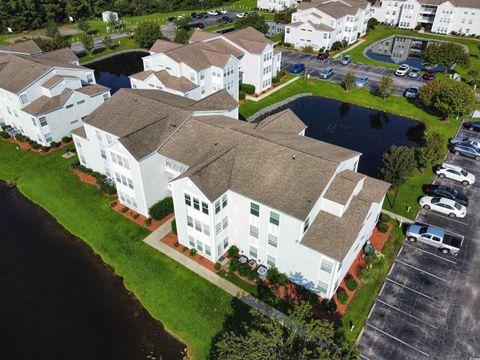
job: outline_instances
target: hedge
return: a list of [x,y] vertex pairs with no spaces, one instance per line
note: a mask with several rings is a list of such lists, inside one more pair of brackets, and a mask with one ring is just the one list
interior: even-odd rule
[[173,233],[177,235],[177,231],[176,220],[174,219],[171,223],[171,228]]
[[377,229],[382,233],[384,233],[388,232],[388,227],[387,223],[381,222],[380,221],[377,225]]
[[149,213],[150,217],[156,220],[160,220],[164,219],[167,215],[172,214],[174,210],[172,197],[167,197],[153,205],[149,210]]
[[244,83],[240,85],[240,90],[244,91],[245,93],[251,95],[255,93],[255,86],[251,84]]
[[346,285],[349,290],[354,291],[356,288],[357,290],[358,285],[357,281],[352,277],[351,277],[346,280]]
[[246,98],[246,94],[245,91],[241,90],[240,89],[239,96],[239,100],[244,100]]
[[343,288],[340,288],[337,293],[337,299],[339,303],[344,304],[348,301],[348,295]]

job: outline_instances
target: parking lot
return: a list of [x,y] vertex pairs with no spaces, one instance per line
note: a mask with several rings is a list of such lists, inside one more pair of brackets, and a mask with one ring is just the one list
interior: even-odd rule
[[405,90],[410,86],[415,84],[420,86],[425,84],[425,80],[421,79],[421,74],[417,79],[405,77],[400,77],[394,76],[395,70],[382,67],[355,63],[351,63],[347,65],[341,65],[339,59],[318,60],[315,55],[291,51],[282,51],[282,66],[287,69],[297,63],[302,63],[305,65],[307,74],[312,77],[319,78],[320,72],[327,67],[331,67],[335,74],[327,81],[342,83],[345,75],[351,70],[357,77],[364,76],[368,77],[369,81],[365,88],[370,89],[374,88],[379,80],[386,75],[391,75],[396,87],[394,94],[398,95],[402,95]]
[[[470,200],[466,217],[461,219],[452,218],[436,212],[421,209],[416,221],[440,228],[448,232],[465,237],[458,257],[443,254],[435,248],[419,242],[413,243],[405,241],[370,313],[362,336],[359,343],[362,359],[387,359],[391,360],[420,359],[473,359],[480,358],[480,240],[478,227],[480,219],[480,162],[461,156],[456,156],[449,153],[445,162],[463,167],[477,177],[477,184],[466,186],[447,179],[436,178],[435,183],[450,186],[466,194]],[[479,133],[475,133],[460,128],[458,136],[480,137]]]

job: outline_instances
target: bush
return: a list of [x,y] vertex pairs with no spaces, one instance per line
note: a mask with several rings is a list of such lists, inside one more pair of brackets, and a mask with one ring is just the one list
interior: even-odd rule
[[314,50],[312,46],[307,46],[303,47],[303,52],[310,54],[313,54],[314,52]]
[[272,77],[272,84],[276,84],[276,83],[280,82],[281,79],[279,75],[275,75],[277,76]]
[[280,69],[282,70],[278,71],[277,76],[281,77],[280,78],[286,75],[287,73],[285,69]]
[[381,213],[379,218],[381,222],[388,222],[392,219],[391,218],[388,214],[382,213]]
[[185,253],[186,252],[188,248],[187,247],[183,247],[182,249],[182,253]]
[[242,90],[240,90],[239,93],[239,100],[244,100],[246,97],[246,93]]
[[101,182],[100,186],[100,190],[104,193],[108,195],[114,195],[118,192],[117,191],[116,187],[105,182]]
[[46,152],[50,151],[51,148],[48,146],[42,146],[41,150],[42,152]]
[[248,266],[248,269],[247,278],[253,281],[255,281],[259,279],[259,275],[257,271],[253,270],[251,270]]
[[50,143],[50,146],[53,148],[58,148],[61,144],[61,143],[53,141]]
[[121,210],[122,213],[126,213],[128,211],[128,207],[123,207]]
[[251,95],[255,93],[255,86],[250,84],[244,83],[242,85],[241,83],[240,89],[246,93],[247,94]]
[[346,304],[346,301],[347,303],[349,297],[343,288],[340,288],[337,292],[337,298],[338,302],[342,304]]
[[288,280],[288,278],[286,274],[282,273],[280,273],[277,278],[277,283],[279,286],[283,286],[287,284]]
[[27,137],[20,133],[19,133],[15,135],[15,139],[21,142],[25,142],[27,141]]
[[336,41],[332,44],[331,49],[331,50],[336,51],[338,51],[342,49],[343,48],[342,43],[343,42],[337,41]]
[[145,227],[146,226],[150,226],[152,222],[152,219],[151,218],[147,218],[144,222]]
[[214,265],[214,269],[217,271],[219,271],[221,269],[221,265],[219,263],[215,263]]
[[358,285],[357,281],[352,277],[351,277],[346,280],[346,285],[349,290],[354,291],[356,288],[357,290]]
[[173,201],[172,197],[167,197],[153,205],[149,210],[149,213],[150,217],[156,220],[161,220],[174,211],[173,202]]
[[135,213],[132,217],[134,219],[138,219],[139,215],[140,214]]
[[326,311],[330,313],[335,313],[337,309],[337,305],[335,302],[335,301],[324,299],[323,298],[322,304],[325,308]]
[[174,247],[178,248],[180,244],[179,243],[178,241],[174,243]]
[[117,201],[114,201],[110,203],[110,205],[112,208],[116,206],[117,205]]
[[66,144],[67,143],[71,142],[72,140],[72,138],[68,136],[64,136],[63,138],[62,136],[62,142]]
[[7,132],[3,131],[0,132],[0,137],[4,139],[9,139],[10,137],[10,136]]
[[190,249],[189,254],[192,258],[193,257],[196,255],[197,251],[196,249]]
[[279,271],[278,270],[274,265],[267,270],[266,278],[271,282],[274,283],[276,283],[279,275]]
[[241,264],[241,262],[238,268],[238,273],[242,276],[247,276],[249,274],[250,270],[249,266],[246,264]]
[[379,232],[384,233],[388,232],[388,227],[387,223],[382,222],[378,222],[380,223],[377,223],[377,228]]
[[36,150],[41,148],[42,146],[42,145],[35,142],[34,141],[31,145],[33,149],[37,149]]
[[239,259],[235,257],[236,258],[232,258],[232,260],[230,262],[229,269],[233,272],[238,272],[242,264],[240,263]]
[[177,235],[177,231],[176,220],[174,219],[171,223],[171,229],[173,233]]
[[232,245],[228,250],[227,252],[228,256],[230,259],[234,259],[238,258],[239,250],[238,246]]

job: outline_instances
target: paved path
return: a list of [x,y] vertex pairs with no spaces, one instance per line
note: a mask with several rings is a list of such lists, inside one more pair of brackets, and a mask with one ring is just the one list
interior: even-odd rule
[[405,223],[409,224],[415,222],[412,220],[407,218],[392,212],[384,209],[382,209],[382,212],[390,216],[390,217],[402,222]]
[[349,51],[362,44],[365,40],[366,39],[361,39],[354,44],[348,48],[341,51],[335,55],[334,54],[333,58],[337,58],[344,54],[345,54]]
[[291,79],[283,84],[268,92],[257,97],[252,96],[248,95],[246,97],[247,100],[251,100],[252,101],[257,102],[272,94],[286,86],[296,81],[300,78],[299,76],[295,76],[295,77]]
[[233,296],[265,315],[275,319],[283,323],[287,316],[281,312],[268,305],[226,280],[199,264],[160,241],[161,239],[171,231],[171,223],[175,217],[173,217],[144,239],[144,242],[166,255],[215,285],[221,288]]

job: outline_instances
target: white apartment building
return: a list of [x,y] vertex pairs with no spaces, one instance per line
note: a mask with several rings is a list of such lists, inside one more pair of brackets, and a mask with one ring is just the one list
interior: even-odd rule
[[78,58],[68,49],[61,49],[43,54],[33,41],[28,42],[0,47],[0,126],[9,125],[19,132],[42,145],[47,146],[53,141],[58,142],[65,136],[69,135],[71,131],[81,126],[83,119],[110,97],[110,90],[95,83],[94,71],[78,65]]
[[260,10],[269,11],[273,11],[277,12],[293,7],[297,7],[297,4],[302,1],[300,0],[257,0],[257,8]]
[[243,82],[254,85],[258,93],[270,88],[272,79],[280,69],[281,53],[274,52],[273,43],[261,33],[251,27],[226,34],[215,34],[199,31],[194,32],[188,45],[183,45],[163,40],[157,40],[150,50],[151,55],[143,58],[144,71],[130,76],[132,88],[145,89],[157,89],[198,100],[220,90],[224,89],[237,100],[239,95],[239,83]]
[[[186,165],[176,161],[174,156],[167,156],[157,150],[181,129],[192,117],[220,116],[238,119],[238,104],[224,89],[200,100],[190,99],[159,90],[122,89],[117,92],[105,103],[84,120],[83,126],[73,131],[72,134],[79,159],[81,164],[114,180],[121,203],[147,217],[149,208],[155,203],[171,194],[169,182],[184,171]],[[197,150],[189,145],[191,139],[184,139],[182,146],[193,153]]]
[[352,44],[360,37],[366,34],[368,22],[371,16],[371,6],[369,2],[365,0],[313,0],[310,2],[303,2],[298,5],[297,12],[292,14],[292,22],[286,26],[285,37],[285,42],[294,45],[295,48],[301,48],[306,46],[310,46],[316,50],[321,49],[330,49],[334,42],[345,40],[348,44]]
[[373,12],[373,17],[382,22],[387,24],[404,28],[414,29],[418,25],[425,27],[431,27],[431,31],[436,33],[447,34],[452,32],[461,33],[467,35],[480,35],[480,2],[467,0],[436,0],[426,1],[408,0],[404,1],[398,0],[381,0],[372,7]]

